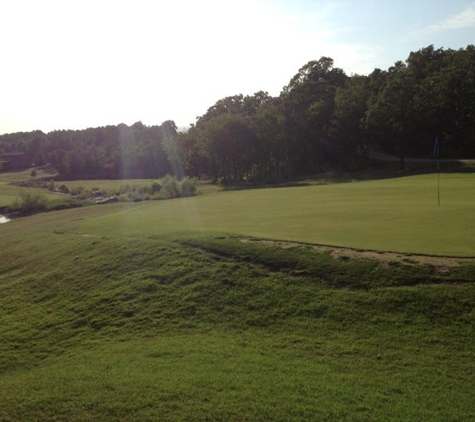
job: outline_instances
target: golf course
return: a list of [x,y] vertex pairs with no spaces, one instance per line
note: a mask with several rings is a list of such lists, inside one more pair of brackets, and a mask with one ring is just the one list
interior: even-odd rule
[[475,420],[475,1],[390,2],[308,1],[130,1],[70,2],[25,0],[0,3],[3,34],[0,121],[0,422],[462,422]]
[[[313,179],[286,186],[228,191],[206,183],[199,184],[197,196],[158,201],[120,202],[36,214],[0,224],[1,249],[0,268],[0,421],[56,421],[137,420],[189,421],[386,420],[441,421],[474,419],[475,298],[474,173],[442,174],[439,206],[437,173],[337,183]],[[48,193],[43,189],[21,188],[8,184],[21,173],[1,173],[0,200],[4,205],[23,189]],[[117,181],[95,180],[70,182],[107,190]]]

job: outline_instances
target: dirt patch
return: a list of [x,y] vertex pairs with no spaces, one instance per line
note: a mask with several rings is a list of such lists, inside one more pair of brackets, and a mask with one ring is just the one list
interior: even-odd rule
[[436,270],[436,272],[442,274],[450,272],[450,269],[458,266],[463,262],[475,262],[475,258],[467,258],[445,257],[418,255],[404,254],[391,252],[362,251],[349,248],[317,245],[308,245],[294,242],[263,240],[244,238],[240,238],[240,242],[252,242],[266,244],[280,247],[284,249],[297,248],[306,249],[310,248],[319,252],[325,252],[336,259],[368,259],[377,261],[384,265],[389,265],[395,262],[408,265],[432,265]]

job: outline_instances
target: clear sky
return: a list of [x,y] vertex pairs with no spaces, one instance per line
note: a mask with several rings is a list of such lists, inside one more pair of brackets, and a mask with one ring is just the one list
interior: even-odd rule
[[76,129],[142,121],[146,125],[160,124],[166,120],[174,120],[180,128],[187,127],[219,99],[234,94],[252,94],[262,89],[276,96],[302,65],[326,55],[348,74],[367,74],[376,68],[385,70],[399,60],[405,60],[410,53],[432,44],[436,47],[459,49],[475,43],[475,0],[169,0],[0,0],[0,133],[37,130]]

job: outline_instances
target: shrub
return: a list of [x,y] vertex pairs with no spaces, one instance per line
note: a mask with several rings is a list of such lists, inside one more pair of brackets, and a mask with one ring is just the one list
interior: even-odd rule
[[146,200],[171,199],[183,196],[190,196],[195,195],[197,190],[195,179],[185,178],[179,181],[175,177],[168,174],[164,178],[147,185],[132,185],[126,184],[121,186],[120,190],[114,194],[119,196],[119,201],[130,202],[130,201],[135,202]]
[[163,199],[167,199],[176,198],[180,196],[180,192],[179,185],[175,177],[172,176],[168,174],[162,179],[161,190],[161,195]]
[[47,206],[47,199],[44,194],[27,192],[22,192],[19,196],[15,201],[12,206],[12,210],[18,211],[24,214],[29,214],[46,210]]
[[161,189],[161,185],[157,182],[153,182],[150,188],[150,192],[152,195],[158,193]]
[[186,197],[195,195],[197,190],[196,184],[196,180],[185,177],[179,183],[180,196]]
[[69,194],[70,191],[69,190],[67,186],[63,184],[58,187],[58,191],[65,194]]
[[73,196],[81,196],[85,190],[84,187],[80,185],[80,186],[75,187],[71,189],[70,194]]

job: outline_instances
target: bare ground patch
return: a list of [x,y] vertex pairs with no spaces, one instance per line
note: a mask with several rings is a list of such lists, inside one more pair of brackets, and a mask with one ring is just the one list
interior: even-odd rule
[[342,247],[302,244],[297,242],[279,241],[265,240],[245,238],[240,238],[241,243],[252,242],[266,244],[280,247],[284,249],[295,248],[310,249],[320,252],[325,252],[335,259],[341,258],[352,259],[368,259],[377,261],[384,265],[396,262],[408,265],[429,265],[433,266],[437,273],[442,274],[450,272],[451,268],[457,267],[463,262],[475,262],[475,258],[467,258],[447,257],[405,254],[393,252],[365,251]]

